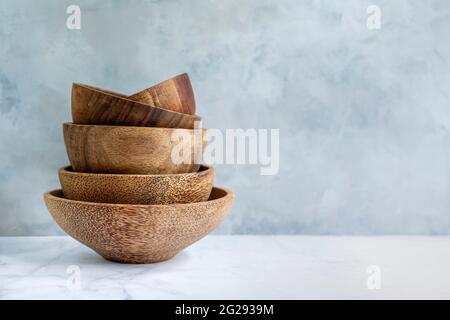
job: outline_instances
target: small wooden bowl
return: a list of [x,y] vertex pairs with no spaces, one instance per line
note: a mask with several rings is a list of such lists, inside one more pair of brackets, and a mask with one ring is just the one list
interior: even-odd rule
[[[165,128],[135,127],[121,126],[79,125],[66,123],[63,126],[65,144],[69,160],[74,171],[78,172],[97,173],[144,174],[168,174],[197,172],[201,162],[201,155],[207,143],[207,129],[196,130]],[[172,151],[181,149],[190,150],[190,163],[175,163],[172,159]],[[178,135],[183,135],[180,140],[173,138]]]
[[128,97],[128,99],[147,104],[152,106],[161,108],[181,113],[193,115],[195,114],[196,108],[194,95],[191,83],[187,72],[179,75],[160,83]]
[[74,172],[71,167],[59,168],[59,177],[65,199],[102,203],[141,204],[161,204],[190,203],[207,201],[210,195],[212,189],[215,172],[214,167],[201,166],[198,172],[179,174],[145,175],[111,174],[81,173]]
[[194,129],[196,122],[201,122],[201,116],[186,114],[164,109],[135,101],[129,99],[125,96],[120,94],[86,85],[74,83],[72,87],[72,113],[73,123],[78,124],[105,125],[154,127],[179,128]]
[[107,204],[69,200],[64,198],[61,189],[45,193],[44,197],[48,210],[60,227],[72,237],[94,250],[108,260],[127,263],[153,263],[168,260],[183,249],[207,235],[220,224],[232,206],[233,194],[229,189],[213,188],[209,200],[204,202],[185,204],[159,205],[139,205]]

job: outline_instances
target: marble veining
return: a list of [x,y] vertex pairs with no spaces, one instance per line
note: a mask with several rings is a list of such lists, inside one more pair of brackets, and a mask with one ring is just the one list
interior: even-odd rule
[[[170,261],[149,265],[125,265],[107,261],[69,237],[0,237],[0,299],[231,299],[392,299],[397,298],[450,299],[450,237],[347,237],[325,236],[208,236],[179,254]],[[371,265],[379,269],[380,289],[368,289],[367,283],[374,274],[366,272]],[[79,268],[79,287],[73,286],[73,268]]]

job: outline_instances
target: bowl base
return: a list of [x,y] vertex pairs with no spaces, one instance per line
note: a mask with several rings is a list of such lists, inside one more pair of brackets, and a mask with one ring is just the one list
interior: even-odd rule
[[151,257],[144,258],[140,259],[132,258],[132,259],[125,257],[120,257],[101,254],[100,255],[105,259],[109,261],[124,264],[150,264],[163,262],[172,259],[177,253],[174,254],[166,255],[165,256]]

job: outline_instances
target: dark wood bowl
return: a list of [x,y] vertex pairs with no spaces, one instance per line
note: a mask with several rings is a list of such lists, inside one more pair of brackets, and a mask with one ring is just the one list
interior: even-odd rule
[[129,99],[157,107],[181,113],[194,115],[196,111],[195,99],[191,83],[187,73],[183,73],[139,92],[128,97]]
[[[94,125],[81,125],[65,123],[63,127],[65,145],[72,168],[77,172],[101,173],[138,174],[170,174],[194,172],[198,171],[201,163],[201,155],[207,144],[207,129],[186,129],[116,126]],[[185,163],[177,163],[172,157],[175,150],[181,149],[182,145],[191,159]],[[179,135],[182,139],[173,139]]]
[[72,113],[73,123],[78,124],[103,125],[131,126],[178,128],[193,129],[201,120],[200,116],[181,113],[161,108],[132,100],[121,94],[87,85],[74,83],[72,87]]

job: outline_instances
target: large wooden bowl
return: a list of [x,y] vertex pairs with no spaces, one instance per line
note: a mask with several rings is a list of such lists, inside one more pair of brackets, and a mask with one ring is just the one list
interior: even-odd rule
[[74,238],[94,250],[106,259],[126,263],[150,263],[162,261],[169,259],[186,247],[204,237],[219,225],[231,207],[233,200],[233,193],[228,190],[214,187],[208,201],[188,204],[156,205],[137,205],[103,204],[70,200],[64,198],[61,189],[45,193],[44,198],[48,209],[55,220],[62,229]]
[[201,166],[198,172],[178,174],[145,175],[111,174],[84,173],[74,172],[71,167],[59,168],[59,177],[65,199],[102,203],[143,204],[163,204],[186,203],[202,202],[208,200],[210,194],[212,189],[215,172],[214,167]]
[[131,126],[178,128],[194,129],[196,122],[201,122],[201,116],[186,114],[168,110],[129,99],[125,96],[120,94],[86,85],[74,83],[72,87],[72,113],[73,123],[78,124]]
[[[73,170],[77,172],[102,173],[143,174],[167,174],[197,172],[200,166],[202,153],[207,143],[207,129],[199,129],[193,130],[185,129],[140,127],[85,125],[80,125],[65,123],[63,127],[66,149]],[[187,156],[184,163],[176,163],[172,157],[172,153],[177,154],[177,150],[186,150]],[[181,139],[175,139],[178,135]]]
[[157,107],[181,113],[193,115],[195,114],[196,108],[194,95],[191,83],[188,74],[184,73],[179,75],[132,95],[128,97],[129,99]]

